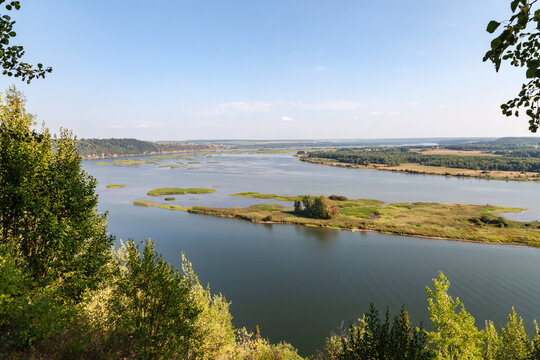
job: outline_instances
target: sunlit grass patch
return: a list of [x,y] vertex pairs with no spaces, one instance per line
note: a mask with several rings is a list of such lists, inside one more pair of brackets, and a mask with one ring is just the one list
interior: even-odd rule
[[107,188],[114,189],[119,188],[123,188],[127,185],[121,184],[107,184],[106,187]]
[[152,196],[170,195],[183,194],[202,194],[211,193],[216,191],[215,189],[203,188],[159,188],[148,191],[147,195]]

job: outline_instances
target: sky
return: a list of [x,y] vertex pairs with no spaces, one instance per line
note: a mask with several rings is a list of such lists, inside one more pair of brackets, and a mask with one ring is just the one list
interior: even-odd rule
[[14,83],[28,98],[27,109],[55,133],[61,127],[71,129],[80,138],[136,138],[145,140],[234,139],[356,139],[422,137],[476,137],[529,136],[527,119],[501,115],[499,106],[516,95],[525,79],[525,70],[504,65],[497,74],[492,64],[481,62],[493,36],[484,31],[490,19],[504,20],[510,16],[509,0],[390,0],[384,1],[344,0],[164,0],[160,1],[118,0],[110,1],[34,0],[22,2],[21,10],[13,14],[17,36],[11,44],[22,44],[26,49],[25,61],[54,67],[51,74],[28,85],[15,78],[0,77],[1,90]]

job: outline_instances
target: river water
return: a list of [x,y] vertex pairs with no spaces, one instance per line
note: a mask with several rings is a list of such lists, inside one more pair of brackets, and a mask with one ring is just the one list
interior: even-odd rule
[[[234,325],[252,330],[259,324],[263,336],[274,342],[285,341],[294,344],[304,356],[323,348],[325,338],[341,326],[347,326],[367,310],[370,302],[374,302],[382,313],[388,305],[391,314],[397,314],[404,305],[414,322],[429,325],[425,290],[440,269],[451,281],[450,295],[460,297],[481,328],[486,319],[504,322],[513,305],[531,329],[533,319],[540,319],[540,249],[517,246],[492,245],[333,230],[314,229],[290,225],[254,224],[243,221],[190,214],[185,212],[133,206],[133,200],[148,199],[146,191],[161,187],[213,187],[217,192],[200,195],[178,195],[170,204],[185,206],[240,206],[269,201],[232,197],[228,194],[249,191],[290,195],[309,194],[337,194],[355,198],[369,198],[392,202],[425,202],[488,204],[528,208],[524,213],[507,215],[516,220],[540,220],[540,184],[405,174],[380,171],[338,168],[299,162],[289,154],[225,154],[193,157],[198,164],[186,164],[188,160],[168,159],[159,163],[133,166],[95,165],[95,161],[83,161],[83,167],[99,181],[100,211],[109,211],[109,231],[120,239],[153,239],[166,260],[179,266],[181,250],[188,256],[202,284],[210,284],[213,293],[222,292],[230,302]],[[178,163],[199,169],[158,167]],[[124,189],[106,189],[105,184],[126,184]]]

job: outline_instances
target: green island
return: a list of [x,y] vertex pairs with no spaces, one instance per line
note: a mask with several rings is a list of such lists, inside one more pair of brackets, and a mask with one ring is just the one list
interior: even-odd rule
[[107,165],[110,163],[106,162],[95,162],[94,165],[103,166],[103,165]]
[[176,168],[180,168],[180,165],[160,165],[159,168],[169,168],[173,169]]
[[146,163],[147,161],[140,159],[120,159],[112,162],[114,166],[115,165],[117,166],[128,165],[137,165]]
[[138,201],[133,201],[133,205],[137,206],[148,207],[156,207],[169,210],[185,211],[189,210],[187,209],[177,205],[161,204],[157,204],[151,201],[145,200],[136,200]]
[[107,183],[106,188],[113,189],[119,188],[123,188],[127,185],[121,184],[108,184]]
[[196,206],[187,210],[191,213],[247,220],[253,222],[271,222],[357,231],[373,231],[387,234],[469,241],[496,243],[519,244],[540,247],[540,222],[523,222],[508,220],[498,215],[504,213],[517,213],[526,209],[521,208],[486,205],[451,204],[428,203],[422,202],[385,204],[381,201],[369,199],[348,199],[344,197],[333,195],[329,198],[324,197],[336,207],[335,215],[330,218],[321,218],[311,217],[296,207],[306,196],[283,196],[271,194],[249,193],[240,193],[235,196],[291,201],[295,201],[295,208],[279,204],[259,204],[241,208],[220,208]]
[[150,196],[173,195],[186,194],[204,194],[211,193],[216,191],[215,189],[203,188],[159,188],[148,191],[147,195]]

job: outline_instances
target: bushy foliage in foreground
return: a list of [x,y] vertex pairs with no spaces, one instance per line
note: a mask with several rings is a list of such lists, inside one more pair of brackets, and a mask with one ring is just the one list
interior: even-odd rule
[[414,359],[458,360],[533,360],[540,359],[540,335],[538,327],[535,321],[535,333],[531,340],[525,329],[524,322],[512,308],[506,326],[501,326],[498,332],[492,321],[486,322],[484,330],[479,330],[475,325],[475,319],[466,311],[465,307],[458,298],[452,298],[448,293],[450,282],[440,272],[438,278],[433,280],[433,289],[427,288],[428,309],[433,330],[427,331],[420,327],[411,327],[407,312],[402,309],[400,316],[396,316],[391,325],[387,311],[384,321],[380,320],[378,313],[372,305],[369,312],[365,314],[345,332],[327,338],[326,349],[323,358],[329,360],[366,360],[379,359],[383,360]]

